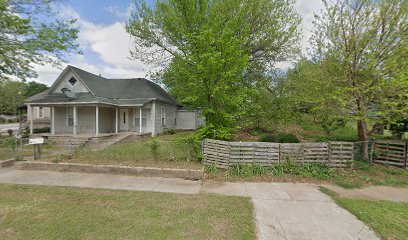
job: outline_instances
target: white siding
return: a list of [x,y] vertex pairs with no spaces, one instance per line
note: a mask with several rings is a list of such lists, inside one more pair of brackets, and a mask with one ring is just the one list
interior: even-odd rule
[[[176,106],[159,102],[156,101],[155,104],[156,105],[155,110],[155,114],[151,114],[151,116],[155,116],[154,123],[155,129],[155,133],[158,134],[163,133],[165,129],[176,129],[176,125],[174,124],[174,120],[176,116]],[[165,124],[163,127],[161,124],[161,113],[163,106],[165,109]]]
[[[33,120],[39,119],[38,116],[39,107],[35,106],[34,108],[33,106],[33,110],[32,113],[27,115],[27,120],[35,119]],[[43,107],[43,118],[39,118],[41,119],[48,120],[50,119],[50,114],[51,116],[50,111],[51,113],[50,107]]]
[[[64,76],[63,77],[59,84],[58,84],[53,92],[56,93],[61,93],[61,89],[63,88],[67,88],[74,92],[89,92],[88,90],[79,78],[75,77],[72,73],[69,72]],[[77,81],[73,86],[68,82],[71,77],[74,77]]]

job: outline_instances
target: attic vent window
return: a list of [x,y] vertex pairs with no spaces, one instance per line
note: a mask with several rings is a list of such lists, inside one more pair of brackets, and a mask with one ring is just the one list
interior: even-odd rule
[[71,78],[70,78],[68,82],[72,85],[70,86],[74,86],[76,84],[77,80],[73,77]]

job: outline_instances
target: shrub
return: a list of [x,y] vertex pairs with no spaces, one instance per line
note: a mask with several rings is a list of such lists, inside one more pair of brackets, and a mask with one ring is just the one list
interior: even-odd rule
[[296,136],[292,134],[280,133],[278,136],[278,142],[283,143],[299,143],[300,141]]
[[300,164],[296,162],[291,160],[284,161],[285,162],[267,167],[263,167],[257,164],[237,164],[232,166],[227,170],[226,175],[228,176],[247,177],[262,176],[266,174],[273,175],[273,176],[296,175],[315,178],[320,180],[324,180],[333,179],[335,176],[335,172],[327,165],[323,163],[312,163]]
[[259,139],[260,142],[278,142],[278,137],[277,139],[276,135],[270,134],[262,134]]
[[212,124],[206,124],[197,129],[196,134],[196,138],[199,140],[203,140],[207,138],[219,140],[230,140],[235,136],[236,128],[221,126],[216,126]]
[[0,146],[5,147],[9,147],[14,149],[15,148],[17,143],[16,142],[16,138],[14,137],[8,137],[6,138],[5,138],[1,140],[0,141]]
[[46,127],[42,128],[37,128],[33,129],[33,133],[50,133],[50,127]]
[[157,140],[155,139],[157,138],[152,138],[152,140],[149,146],[152,154],[155,160],[157,160],[159,157],[159,144]]
[[12,129],[8,129],[7,132],[10,137],[12,136],[13,132],[13,130]]
[[176,133],[176,130],[174,129],[165,129],[164,133],[167,134],[168,134],[172,135]]

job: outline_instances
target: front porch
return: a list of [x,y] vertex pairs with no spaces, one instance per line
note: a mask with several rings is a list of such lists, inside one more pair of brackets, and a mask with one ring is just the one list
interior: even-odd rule
[[[49,136],[58,136],[99,137],[108,136],[122,132],[131,132],[141,134],[150,133],[152,128],[152,122],[150,118],[150,113],[151,109],[143,106],[122,107],[118,107],[102,105],[57,105],[49,106],[51,110],[50,123],[51,126]],[[30,135],[33,135],[34,123],[30,120]],[[41,106],[39,105],[28,105],[29,112],[32,112],[33,106]],[[48,134],[43,134],[41,135],[45,136]]]

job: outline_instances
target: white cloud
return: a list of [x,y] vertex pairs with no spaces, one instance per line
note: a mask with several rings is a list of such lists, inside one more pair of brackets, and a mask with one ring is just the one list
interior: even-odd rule
[[120,6],[116,5],[109,6],[104,8],[104,10],[108,12],[121,19],[126,20],[127,20],[131,13],[132,7],[134,5],[130,4],[126,9],[122,9]]
[[[146,77],[147,73],[151,68],[140,61],[133,60],[129,60],[129,50],[132,47],[131,38],[126,32],[123,25],[119,21],[109,25],[97,24],[83,19],[72,7],[65,5],[59,4],[55,6],[58,11],[59,16],[66,19],[76,18],[80,32],[78,41],[82,49],[85,53],[90,52],[99,57],[101,63],[95,64],[95,56],[83,55],[75,55],[70,58],[70,64],[91,72],[96,74],[100,74],[105,77],[118,78]],[[301,26],[303,35],[301,42],[302,52],[305,54],[309,45],[308,41],[312,33],[312,22],[314,18],[314,13],[318,13],[323,7],[321,0],[298,0],[295,5],[295,9],[300,13],[303,19]],[[61,72],[61,69],[48,65],[41,66],[36,64],[35,69],[40,76],[36,80],[49,85],[56,79]],[[104,8],[105,10],[113,14],[124,21],[129,15],[131,10],[130,6],[124,10],[115,5]],[[292,64],[285,62],[276,65],[285,68]]]
[[295,9],[299,12],[303,19],[301,24],[302,32],[302,36],[300,44],[301,45],[302,53],[304,53],[305,54],[310,45],[308,41],[312,35],[313,22],[315,13],[318,14],[322,10],[324,6],[322,0],[298,0],[295,5]]
[[[123,25],[119,22],[108,25],[97,24],[85,20],[71,7],[64,5],[58,5],[59,16],[66,19],[76,18],[79,30],[78,40],[80,47],[85,53],[85,55],[75,55],[70,57],[70,64],[90,72],[110,78],[129,78],[146,77],[146,74],[150,68],[138,60],[129,60],[130,55],[129,51],[132,46],[130,37],[126,32]],[[61,72],[61,70],[49,64],[43,66],[39,65],[35,65],[35,69],[39,75],[37,81],[50,85],[58,76]],[[96,61],[94,56],[86,55],[90,52],[99,57],[100,61]],[[97,65],[92,62],[102,62]]]

